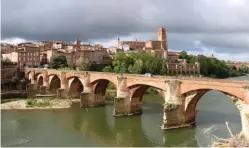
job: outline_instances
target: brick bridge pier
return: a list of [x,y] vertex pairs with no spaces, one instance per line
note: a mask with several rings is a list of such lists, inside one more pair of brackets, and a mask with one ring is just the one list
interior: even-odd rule
[[105,94],[108,83],[112,83],[116,88],[117,94],[114,100],[114,108],[113,115],[115,116],[132,115],[141,113],[141,104],[143,95],[149,87],[157,88],[164,99],[164,111],[162,129],[169,129],[192,126],[195,124],[196,108],[198,102],[204,94],[211,90],[216,90],[222,92],[230,98],[240,111],[242,126],[242,131],[247,137],[249,140],[249,81],[237,81],[202,78],[193,78],[157,76],[148,77],[141,75],[135,75],[127,74],[121,75],[113,73],[91,72],[44,69],[26,68],[25,73],[27,78],[31,79],[30,89],[37,89],[40,94],[52,93],[57,94],[58,98],[62,98],[77,97],[81,99],[81,107],[92,107],[105,105]]

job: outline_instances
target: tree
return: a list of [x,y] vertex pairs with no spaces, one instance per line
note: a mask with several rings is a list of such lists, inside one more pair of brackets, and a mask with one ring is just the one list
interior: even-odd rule
[[105,72],[113,72],[113,70],[112,66],[109,65],[109,66],[104,67],[102,71]]
[[162,75],[166,75],[167,73],[167,62],[164,60],[162,60],[162,62],[160,74]]
[[89,63],[88,60],[83,58],[84,57],[80,57],[76,62],[76,64],[75,64],[77,68],[81,71],[88,71],[91,65],[90,61]]
[[76,62],[70,62],[68,65],[69,68],[75,70],[76,68]]
[[139,74],[141,74],[143,70],[143,62],[140,58],[139,60],[135,61],[134,65],[130,65],[129,68],[128,67],[130,73]]
[[245,66],[247,65],[244,65],[240,66],[239,70],[241,73],[245,73],[245,74],[249,73],[249,67]]
[[59,68],[64,68],[68,66],[66,57],[63,55],[60,55],[52,57],[52,68],[58,69]]
[[187,59],[188,57],[188,55],[186,51],[182,51],[181,53],[180,51],[179,58],[182,59]]
[[4,58],[6,59],[1,59],[1,65],[13,65],[14,63],[8,58]]

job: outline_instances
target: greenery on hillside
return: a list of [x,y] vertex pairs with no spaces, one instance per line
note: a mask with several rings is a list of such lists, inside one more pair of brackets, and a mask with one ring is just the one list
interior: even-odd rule
[[[201,55],[199,56],[200,64],[200,69],[201,75],[208,77],[217,78],[224,78],[237,76],[241,76],[247,74],[245,73],[249,73],[249,68],[245,67],[247,66],[242,67],[238,72],[236,69],[236,67],[228,67],[225,63],[225,61],[222,61],[215,58],[209,57],[203,56],[205,55]],[[183,59],[188,59],[186,60],[190,63],[194,63],[196,61],[197,57],[198,56],[192,55],[188,55],[187,52],[183,51],[180,54],[180,58]]]
[[104,72],[126,73],[137,74],[142,74],[149,73],[153,74],[162,75],[166,74],[167,69],[166,68],[166,61],[163,60],[158,57],[157,57],[152,54],[144,52],[132,53],[128,54],[128,55],[123,52],[118,52],[116,55],[112,66],[108,66],[103,69]]

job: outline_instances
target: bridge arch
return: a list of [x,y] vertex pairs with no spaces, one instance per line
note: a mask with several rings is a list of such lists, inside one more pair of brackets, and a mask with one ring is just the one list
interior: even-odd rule
[[[184,106],[185,106],[186,120],[187,118],[188,122],[194,122],[197,115],[197,111],[196,110],[198,103],[205,94],[211,91],[214,91],[219,92],[229,98],[232,102],[235,101],[242,101],[242,99],[235,96],[226,92],[220,91],[221,90],[209,89],[200,89],[198,90],[194,90],[186,93],[182,95],[186,96],[185,97],[185,101]],[[238,108],[238,107],[236,104],[235,106]]]
[[42,74],[39,74],[37,77],[37,83],[38,89],[40,86],[44,86],[43,85],[44,78]]
[[80,93],[83,92],[84,88],[84,81],[83,79],[79,77],[74,76],[72,77],[67,78],[68,82],[68,93],[70,97],[74,98],[78,98],[80,97]]
[[137,84],[129,87],[131,93],[130,96],[131,105],[135,107],[133,108],[140,108],[141,103],[142,105],[142,100],[144,95],[149,88],[154,88],[150,90],[155,91],[154,93],[157,93],[163,101],[162,103],[164,103],[164,100],[166,91],[161,89],[158,87],[147,85],[141,84]]
[[211,90],[218,91],[227,95],[236,97],[245,102],[248,101],[244,98],[246,98],[245,93],[246,95],[246,91],[245,89],[240,87],[241,88],[236,87],[232,88],[234,87],[226,87],[211,85],[204,85],[206,86],[195,84],[193,85],[189,84],[191,85],[182,84],[181,89],[181,95],[185,95],[192,92],[202,90]]
[[27,73],[27,78],[30,82],[32,78],[32,73],[33,72],[29,71]]
[[105,95],[108,85],[112,85],[116,90],[117,88],[117,84],[111,80],[109,79],[98,79],[96,80],[91,83],[94,87],[93,88],[93,92],[94,94],[98,94]]
[[56,75],[50,75],[49,78],[49,91],[52,93],[56,93],[58,88],[61,88],[61,81],[60,77],[59,77]]

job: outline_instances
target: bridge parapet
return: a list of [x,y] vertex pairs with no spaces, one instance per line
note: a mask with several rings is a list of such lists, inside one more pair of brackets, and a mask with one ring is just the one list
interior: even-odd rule
[[112,73],[104,72],[86,71],[80,71],[72,70],[58,69],[60,70],[54,69],[50,69],[32,68],[25,68],[25,71],[33,71],[31,70],[40,71],[50,71],[56,73],[58,73],[58,71],[63,71],[68,73],[68,72],[80,74],[85,74],[87,72],[91,74],[102,74],[106,75],[119,76],[121,75],[127,77],[137,77],[141,78],[156,79],[169,79],[184,80],[201,81],[212,81],[228,83],[236,83],[249,84],[249,81],[244,80],[240,81],[236,80],[220,79],[211,78],[203,77],[196,77],[178,76],[170,76],[154,75],[150,77],[144,75],[138,74],[124,74]]

